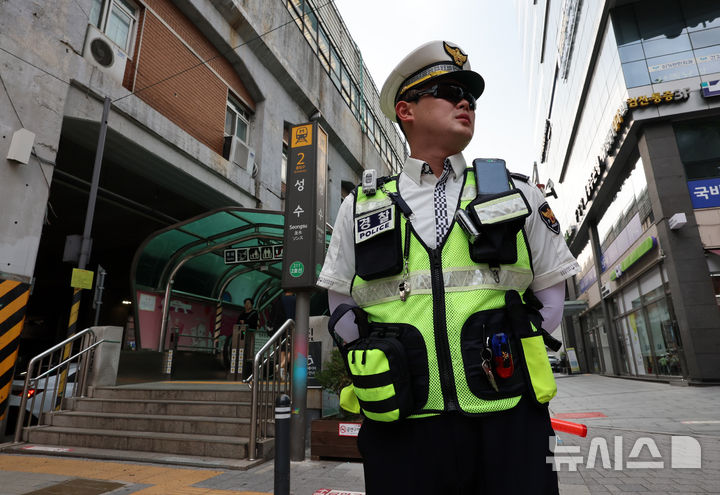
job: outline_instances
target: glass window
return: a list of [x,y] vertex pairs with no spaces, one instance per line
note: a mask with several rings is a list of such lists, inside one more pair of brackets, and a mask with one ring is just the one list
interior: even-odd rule
[[640,42],[632,44],[625,45],[618,48],[619,55],[621,63],[630,62],[639,60],[643,60],[645,57],[642,44]]
[[647,183],[641,159],[638,159],[632,167],[627,179],[621,185],[611,204],[605,210],[597,224],[597,228],[603,254],[603,269],[614,268],[616,261],[621,258],[627,250],[643,233],[641,221],[637,214],[648,199],[647,192]]
[[633,283],[628,286],[624,289],[622,294],[624,307],[626,311],[640,307],[640,294],[637,285]]
[[100,0],[93,0],[90,13],[90,21],[102,31],[117,45],[124,51],[129,52],[131,47],[134,36],[134,29],[136,21],[138,8],[133,4],[125,0],[107,0],[106,4]]
[[649,298],[657,296],[656,289],[660,289],[659,293],[664,295],[664,290],[662,286],[662,282],[660,272],[658,269],[654,269],[642,276],[640,280],[640,287],[641,293],[645,296]]
[[714,45],[720,45],[720,28],[711,28],[713,29],[708,29],[690,33],[690,37],[693,48],[697,49],[706,47]]
[[629,6],[619,7],[613,11],[612,21],[616,39],[619,46],[639,42],[641,38],[635,16],[634,10],[632,5],[627,5]]
[[358,114],[358,94],[356,86],[353,84],[351,84],[350,87],[351,107],[353,111],[353,113]]
[[296,14],[299,15],[303,12],[303,0],[288,0],[288,4],[292,7]]
[[319,51],[321,55],[321,59],[329,60],[330,57],[329,48],[330,47],[329,42],[327,35],[323,29],[319,27],[318,32],[318,45]]
[[696,121],[689,123],[679,123],[674,125],[676,138],[681,158],[686,167],[693,162],[709,160],[716,160],[720,159],[720,120],[715,119],[700,122]]
[[304,16],[304,22],[305,28],[304,33],[306,38],[310,44],[313,50],[317,52],[317,43],[318,21],[316,16],[314,12],[312,12],[311,7],[306,3],[305,8],[306,12]]
[[681,374],[679,355],[679,348],[676,329],[669,312],[666,300],[664,298],[647,306],[647,310],[650,330],[654,347],[654,351],[657,362],[657,373],[663,375],[677,375]]
[[622,303],[622,298],[618,296],[616,296],[611,299],[611,308],[613,315],[614,316],[618,316],[624,313],[624,311]]
[[303,26],[302,28],[303,6],[303,0],[289,0],[289,3],[292,7],[293,11],[291,11],[292,16],[296,23],[302,32]]
[[670,54],[676,53],[689,50],[692,48],[689,36],[685,33],[673,38],[660,38],[648,41],[643,41],[642,45],[647,58]]
[[710,74],[720,72],[720,45],[719,45],[709,47],[695,50],[696,60],[700,74]]
[[692,51],[684,52],[653,58],[647,60],[648,69],[652,83],[656,84],[659,83],[691,77],[699,75],[694,55]]
[[720,6],[716,0],[683,0],[682,5],[689,31],[699,30],[714,27],[720,27]]
[[652,40],[657,40],[666,39],[671,40],[686,32],[685,24],[678,0],[654,0],[646,1],[634,4],[635,12],[640,34],[644,42]]
[[623,63],[622,68],[626,84],[628,88],[650,85],[650,77],[648,71],[647,65],[645,60],[641,60],[635,62]]
[[330,50],[330,73],[332,81],[333,81],[338,89],[342,88],[341,87],[340,76],[342,66],[337,53],[335,49],[331,45]]
[[90,22],[97,27],[99,27],[100,18],[102,13],[102,8],[103,4],[102,0],[92,0],[89,18]]
[[225,135],[234,135],[244,143],[248,143],[248,135],[250,114],[246,107],[235,98],[229,95],[226,111],[225,128]]
[[628,325],[636,338],[640,352],[639,354],[642,362],[642,367],[638,369],[639,374],[655,374],[655,365],[645,320],[641,311],[637,311],[627,316]]

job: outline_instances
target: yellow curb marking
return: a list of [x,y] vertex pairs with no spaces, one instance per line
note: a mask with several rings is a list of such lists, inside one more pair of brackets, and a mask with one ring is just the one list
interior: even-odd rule
[[160,467],[138,464],[127,464],[110,461],[97,461],[21,455],[0,454],[0,471],[53,474],[63,476],[141,484],[154,485],[132,493],[140,495],[266,495],[271,492],[237,491],[195,487],[193,485],[212,478],[225,472],[205,469]]

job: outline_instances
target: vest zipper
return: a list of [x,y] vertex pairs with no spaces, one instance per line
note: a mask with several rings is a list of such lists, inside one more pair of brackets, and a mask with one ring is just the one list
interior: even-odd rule
[[433,320],[435,343],[438,359],[438,367],[446,412],[459,410],[455,389],[454,378],[452,371],[452,363],[447,332],[447,327],[444,284],[442,272],[441,247],[431,250],[431,275],[433,299]]

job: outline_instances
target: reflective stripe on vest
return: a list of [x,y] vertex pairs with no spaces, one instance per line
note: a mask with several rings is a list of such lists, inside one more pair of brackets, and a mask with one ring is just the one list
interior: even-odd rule
[[[446,292],[461,291],[469,291],[481,289],[500,290],[516,290],[520,292],[524,291],[533,280],[532,270],[512,266],[504,267],[498,272],[499,282],[495,282],[495,274],[485,265],[477,265],[473,267],[461,267],[444,270],[443,274],[444,288]],[[371,281],[353,288],[352,296],[359,306],[363,307],[399,299],[399,284],[403,277],[396,276],[375,281]],[[431,271],[409,272],[408,280],[411,294],[432,294]]]
[[519,193],[517,193],[474,205],[473,208],[478,216],[482,224],[486,225],[500,222],[514,218],[520,217],[529,213],[525,202]]

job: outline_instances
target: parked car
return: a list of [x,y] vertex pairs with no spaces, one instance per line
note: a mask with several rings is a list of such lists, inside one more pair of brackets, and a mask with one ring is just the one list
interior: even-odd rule
[[[58,369],[46,378],[41,378],[35,383],[35,387],[31,387],[27,393],[28,398],[25,406],[26,414],[31,414],[31,424],[37,424],[40,415],[53,409],[53,399],[56,393],[55,390],[62,370]],[[14,431],[22,398],[21,396],[24,388],[26,372],[22,372],[12,383],[11,393],[8,403],[8,418],[6,431]],[[72,397],[75,391],[76,379],[78,367],[77,363],[72,363],[67,367],[68,371],[65,397]],[[27,415],[24,420],[27,421]]]
[[551,369],[555,372],[559,372],[561,369],[561,364],[560,360],[557,356],[549,354],[548,353],[548,357],[551,367]]

